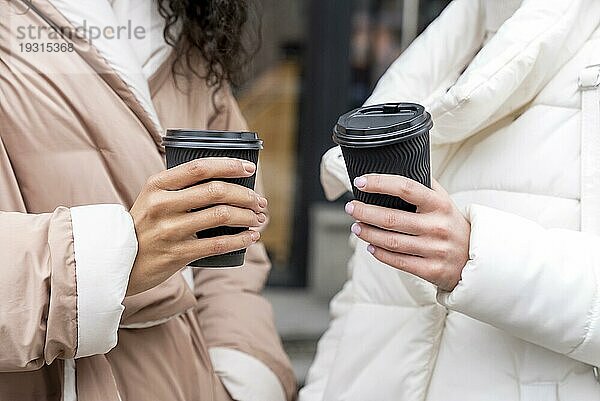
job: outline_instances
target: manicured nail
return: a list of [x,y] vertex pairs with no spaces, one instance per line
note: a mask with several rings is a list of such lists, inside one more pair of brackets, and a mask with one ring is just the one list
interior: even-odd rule
[[262,213],[261,213],[257,215],[257,219],[260,223],[264,223],[267,219],[266,215]]
[[260,233],[256,231],[252,231],[251,234],[251,238],[254,243],[260,239]]
[[352,202],[348,202],[345,206],[345,211],[346,213],[351,215],[353,213],[354,209],[354,204]]
[[363,188],[366,186],[367,180],[365,177],[357,177],[356,179],[355,177],[354,183],[355,187],[359,188]]
[[360,235],[361,231],[361,228],[359,224],[357,223],[353,223],[351,227],[351,231],[356,235]]
[[268,202],[266,198],[259,196],[258,199],[258,203],[261,208],[266,208],[268,204]]
[[372,245],[368,245],[367,250],[369,253],[374,254],[375,251],[375,247]]
[[254,163],[246,161],[244,161],[242,162],[244,170],[248,173],[254,173],[256,169],[256,165]]

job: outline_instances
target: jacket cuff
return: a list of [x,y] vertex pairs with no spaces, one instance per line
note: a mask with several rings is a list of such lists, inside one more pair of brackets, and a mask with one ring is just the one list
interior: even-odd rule
[[117,344],[117,331],[124,308],[122,304],[128,286],[129,276],[137,254],[137,240],[131,215],[120,205],[91,205],[71,208],[76,272],[77,295],[78,343],[76,358],[107,353]]
[[587,236],[575,231],[556,229],[547,229],[534,222],[518,216],[482,206],[472,205],[468,211],[468,217],[471,222],[470,259],[464,267],[461,280],[452,292],[438,292],[438,301],[449,308],[496,327],[522,339],[545,347],[559,353],[568,354],[576,350],[589,335],[596,317],[597,280],[594,271],[596,262],[590,250],[598,246],[593,236]]
[[215,372],[232,398],[237,401],[286,401],[285,393],[282,385],[275,374],[263,363],[259,360],[247,354],[237,350],[223,347],[214,347],[209,349],[210,356]]
[[327,199],[331,201],[335,200],[347,192],[352,192],[352,188],[341,149],[339,145],[327,151],[323,156],[321,161],[320,172],[321,183]]

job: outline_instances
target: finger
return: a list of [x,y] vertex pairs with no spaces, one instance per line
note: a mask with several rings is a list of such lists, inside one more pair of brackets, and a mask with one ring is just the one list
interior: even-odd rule
[[431,272],[428,266],[429,264],[428,259],[422,257],[392,252],[369,244],[368,250],[374,257],[383,263],[402,271],[412,274],[428,281],[432,278],[430,276]]
[[204,158],[191,161],[161,172],[155,175],[150,179],[150,183],[158,189],[169,190],[179,190],[196,184],[203,181],[215,178],[229,178],[248,177],[254,174],[256,170],[256,165],[251,162],[243,160],[227,158]]
[[409,203],[416,205],[422,211],[435,210],[437,205],[440,200],[435,191],[418,182],[400,175],[372,174],[357,177],[354,181],[354,185],[362,192],[385,194],[398,197]]
[[188,213],[179,216],[175,219],[175,223],[182,234],[186,236],[204,230],[212,228],[225,226],[232,227],[258,227],[266,222],[266,215],[262,213],[258,214],[249,209],[239,208],[227,205],[220,205],[213,207]]
[[366,204],[358,201],[350,201],[345,208],[346,212],[359,221],[374,226],[389,230],[407,234],[417,235],[421,235],[429,230],[429,225],[425,216],[414,213],[393,209],[386,208],[379,206]]
[[365,241],[377,247],[385,249],[392,252],[418,256],[427,256],[428,252],[428,246],[421,237],[397,233],[376,228],[365,224],[355,223],[351,229],[354,234]]
[[174,211],[186,211],[194,209],[204,208],[212,205],[225,204],[250,209],[257,213],[266,211],[268,201],[251,189],[235,184],[218,181],[211,181],[206,183],[192,186],[179,191],[172,191],[168,193]]
[[250,230],[249,230],[242,233],[234,235],[214,237],[215,238],[197,239],[189,240],[184,243],[183,250],[188,257],[189,262],[211,256],[224,254],[235,251],[247,248],[260,239],[260,233]]

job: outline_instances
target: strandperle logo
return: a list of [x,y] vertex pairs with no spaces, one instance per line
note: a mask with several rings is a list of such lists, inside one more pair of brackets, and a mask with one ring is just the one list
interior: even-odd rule
[[32,40],[32,41],[49,39],[52,40],[63,38],[74,39],[85,39],[91,42],[98,39],[102,38],[110,40],[115,39],[144,39],[147,34],[145,27],[141,26],[134,26],[130,20],[125,25],[111,26],[105,26],[101,27],[89,24],[87,20],[83,20],[82,25],[77,27],[59,27],[55,28],[48,26],[29,25],[16,27],[16,38],[21,41]]

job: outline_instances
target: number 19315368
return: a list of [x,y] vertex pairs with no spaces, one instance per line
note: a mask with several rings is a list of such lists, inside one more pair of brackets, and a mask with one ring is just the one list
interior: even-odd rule
[[74,47],[72,43],[45,42],[23,42],[19,44],[19,48],[22,53],[61,53],[72,52],[74,51]]

